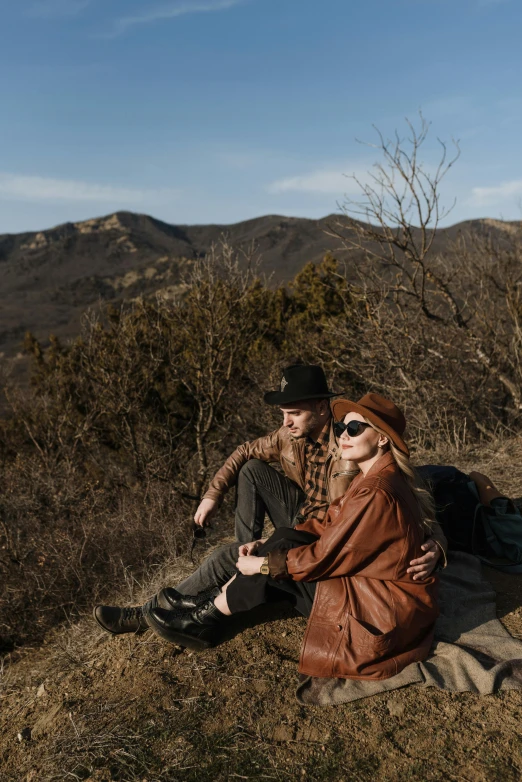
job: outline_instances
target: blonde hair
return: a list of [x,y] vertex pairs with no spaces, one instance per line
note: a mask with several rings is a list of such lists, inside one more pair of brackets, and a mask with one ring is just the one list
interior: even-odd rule
[[389,434],[365,418],[365,421],[376,431],[387,438],[391,453],[398,467],[411,490],[418,505],[421,516],[420,525],[422,528],[431,531],[436,520],[435,511],[435,504],[431,493],[428,486],[411,464],[409,457],[401,451],[398,448],[393,442]]

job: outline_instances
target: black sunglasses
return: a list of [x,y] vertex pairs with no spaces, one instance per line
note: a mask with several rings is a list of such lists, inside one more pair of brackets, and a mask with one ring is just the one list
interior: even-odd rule
[[202,539],[206,537],[206,530],[202,527],[198,525],[194,524],[193,525],[192,530],[193,538],[194,540],[198,539]]
[[372,425],[365,422],[361,422],[356,420],[352,420],[347,424],[341,421],[335,422],[334,425],[334,430],[336,437],[340,437],[345,430],[350,437],[355,437],[359,435],[363,432],[365,428],[366,428]]

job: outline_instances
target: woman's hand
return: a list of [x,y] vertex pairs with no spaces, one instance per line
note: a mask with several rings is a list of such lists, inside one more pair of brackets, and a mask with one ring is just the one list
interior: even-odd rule
[[239,556],[249,556],[254,555],[257,550],[259,546],[266,542],[266,539],[262,539],[260,540],[254,541],[244,544],[239,547]]
[[240,555],[237,561],[236,566],[240,573],[247,576],[258,574],[265,558],[251,555],[245,556]]

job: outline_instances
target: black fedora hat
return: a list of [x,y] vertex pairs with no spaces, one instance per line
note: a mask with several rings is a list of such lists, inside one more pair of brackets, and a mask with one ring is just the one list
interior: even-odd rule
[[326,378],[323,370],[320,366],[314,365],[294,364],[284,369],[279,390],[271,391],[264,394],[264,401],[269,405],[280,405],[291,404],[303,400],[329,398],[341,395],[343,392],[332,392],[328,390]]

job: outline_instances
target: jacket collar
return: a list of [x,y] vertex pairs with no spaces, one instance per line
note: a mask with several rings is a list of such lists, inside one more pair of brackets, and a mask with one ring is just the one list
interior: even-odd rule
[[390,450],[381,455],[377,460],[372,466],[368,472],[365,477],[372,475],[378,474],[386,468],[392,465],[397,465]]
[[333,414],[330,419],[329,439],[328,450],[328,455],[335,456],[333,457],[341,458],[341,453],[334,431],[334,419]]

